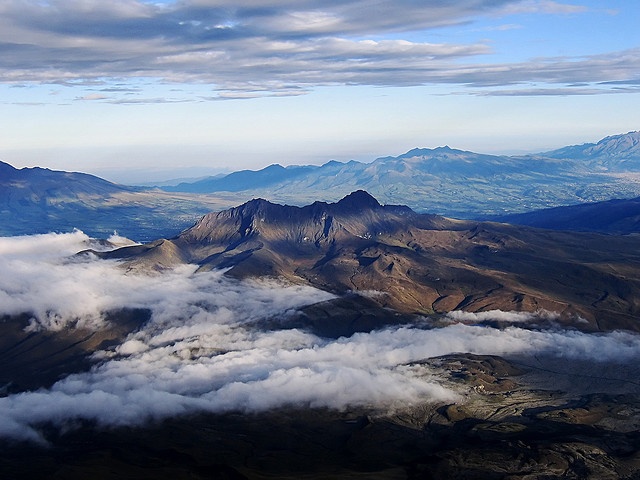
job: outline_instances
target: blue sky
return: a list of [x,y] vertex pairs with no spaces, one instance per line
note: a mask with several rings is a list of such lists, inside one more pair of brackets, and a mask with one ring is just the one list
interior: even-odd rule
[[0,159],[17,167],[34,166],[94,173],[116,181],[133,182],[265,166],[271,163],[292,164],[323,163],[331,159],[371,161],[374,157],[401,154],[412,148],[445,146],[489,153],[537,152],[572,144],[596,141],[605,136],[640,129],[640,1],[469,0],[244,0],[191,0],[169,1],[115,0],[1,0],[0,5]]

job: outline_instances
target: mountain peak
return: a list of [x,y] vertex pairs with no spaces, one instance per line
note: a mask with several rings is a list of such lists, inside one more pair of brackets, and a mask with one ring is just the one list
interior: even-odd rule
[[625,134],[621,134],[608,136],[595,143],[587,143],[580,145],[574,145],[565,147],[549,152],[544,152],[543,155],[555,158],[586,159],[595,159],[602,158],[607,160],[634,159],[640,157],[640,131],[632,131]]
[[[380,234],[406,228],[407,219],[414,214],[410,209],[396,206],[382,206],[377,200],[364,190],[356,190],[336,203],[317,202],[303,207],[273,204],[263,199],[254,199],[239,206],[224,211],[211,213],[205,216],[191,228],[183,232],[178,238],[181,243],[202,245],[225,244],[241,250],[255,249],[262,250],[266,245],[283,252],[289,249],[319,248],[337,241],[359,242],[373,238]],[[432,219],[425,217],[416,218],[415,222],[422,225],[430,223]]]
[[13,166],[7,163],[0,161],[0,173],[2,173],[4,178],[5,177],[15,174],[18,171]]
[[343,198],[335,205],[337,206],[351,210],[358,209],[356,210],[369,209],[376,209],[381,207],[380,203],[371,195],[364,190],[356,190]]
[[598,142],[596,145],[584,151],[590,155],[631,156],[637,156],[640,152],[640,132],[635,131],[625,134],[615,135],[606,137]]

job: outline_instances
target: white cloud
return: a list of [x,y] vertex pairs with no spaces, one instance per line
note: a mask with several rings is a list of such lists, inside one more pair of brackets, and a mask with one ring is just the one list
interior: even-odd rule
[[556,320],[560,318],[560,315],[554,312],[550,312],[545,310],[540,310],[536,312],[507,312],[498,310],[494,310],[482,312],[469,312],[458,310],[447,312],[446,316],[456,322],[476,322],[499,321],[512,323],[529,322],[535,321],[540,319],[547,320]]
[[[163,274],[150,276],[127,273],[116,262],[95,260],[69,261],[67,256],[94,243],[81,233],[0,239],[0,261],[2,268],[10,268],[13,281],[0,284],[0,292],[5,292],[0,313],[14,313],[29,304],[36,313],[46,309],[57,313],[58,324],[39,317],[39,328],[71,328],[67,320],[88,315],[99,318],[97,312],[125,306],[147,308],[153,313],[149,322],[113,349],[95,353],[96,365],[89,371],[68,376],[47,389],[0,397],[0,436],[43,442],[39,427],[48,422],[62,427],[79,419],[95,420],[99,425],[139,425],[149,420],[195,412],[256,411],[292,405],[338,408],[354,405],[387,408],[419,402],[459,402],[459,394],[448,389],[442,381],[415,364],[421,360],[456,352],[504,355],[545,355],[600,361],[629,361],[640,356],[640,335],[619,332],[595,336],[575,331],[534,331],[514,326],[502,329],[456,323],[439,329],[424,329],[417,326],[401,326],[335,339],[322,338],[302,330],[287,328],[288,316],[301,306],[333,298],[330,294],[308,287],[282,284],[272,281],[241,282],[225,277],[222,272],[194,273],[195,267],[188,265]],[[506,320],[523,323],[535,317],[528,314],[495,311],[476,314],[453,313],[452,318],[477,321]],[[259,326],[263,318],[276,318],[278,327],[267,331]],[[49,296],[44,285],[55,293]]]

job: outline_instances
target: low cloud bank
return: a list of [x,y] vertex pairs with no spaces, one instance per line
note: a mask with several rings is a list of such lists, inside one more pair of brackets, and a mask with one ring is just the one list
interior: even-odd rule
[[482,312],[469,312],[457,310],[447,313],[446,317],[454,321],[465,322],[478,322],[499,321],[511,323],[531,322],[539,319],[556,320],[560,318],[560,314],[543,310],[536,312],[511,312],[498,310],[494,310]]
[[[459,397],[417,364],[420,360],[456,352],[483,354],[546,354],[579,359],[627,361],[640,355],[640,335],[619,332],[596,336],[573,331],[531,331],[516,325],[501,330],[477,325],[452,324],[443,328],[427,330],[412,326],[402,326],[336,339],[322,338],[299,329],[286,329],[288,314],[303,306],[332,298],[330,294],[309,287],[285,285],[270,281],[240,282],[226,277],[220,272],[194,273],[195,266],[185,266],[161,275],[126,274],[115,262],[94,259],[70,260],[67,256],[83,249],[91,240],[79,232],[63,235],[0,239],[0,267],[11,269],[12,281],[0,283],[0,313],[14,313],[29,306],[35,317],[32,328],[56,329],[77,327],[79,318],[93,318],[82,327],[101,328],[103,320],[100,313],[112,308],[139,307],[151,309],[151,320],[114,349],[95,353],[98,362],[91,371],[68,376],[48,389],[0,397],[0,436],[44,442],[39,427],[47,423],[62,426],[78,420],[91,420],[102,426],[139,425],[147,421],[194,412],[257,411],[286,406],[300,406],[342,408],[353,404],[385,408],[427,401],[458,401]],[[264,317],[278,317],[281,329],[264,331],[256,327]],[[494,317],[526,319],[496,311]],[[46,312],[56,312],[56,323]]]

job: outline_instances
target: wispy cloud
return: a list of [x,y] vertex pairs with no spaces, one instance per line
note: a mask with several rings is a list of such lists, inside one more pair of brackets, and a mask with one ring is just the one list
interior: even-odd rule
[[[0,262],[4,277],[13,279],[0,284],[2,314],[28,309],[34,316],[32,328],[56,329],[77,327],[77,318],[93,318],[82,326],[101,329],[101,311],[125,306],[146,308],[153,312],[149,321],[114,348],[94,354],[97,364],[89,371],[68,376],[46,390],[29,391],[0,398],[0,436],[41,442],[46,440],[39,428],[43,425],[67,426],[80,419],[93,420],[100,426],[139,425],[150,420],[196,412],[258,411],[285,406],[343,408],[354,405],[385,409],[425,402],[455,402],[463,399],[420,363],[425,359],[456,352],[507,355],[543,354],[569,358],[627,362],[640,356],[640,335],[618,332],[602,335],[591,335],[573,331],[526,329],[540,316],[496,311],[479,314],[453,314],[452,319],[485,322],[496,320],[518,323],[503,329],[455,323],[443,328],[429,329],[406,325],[335,339],[320,337],[288,325],[292,313],[305,305],[331,299],[332,295],[309,287],[285,285],[272,281],[241,282],[225,277],[222,272],[194,273],[195,267],[189,265],[156,276],[128,273],[115,262],[69,256],[77,251],[97,244],[81,233],[0,239]],[[260,327],[264,318],[270,319],[270,329]]]
[[577,14],[589,11],[589,7],[582,5],[571,4],[553,1],[554,0],[524,0],[519,2],[514,2],[502,8],[501,13],[506,14],[536,13],[555,14]]
[[81,101],[88,101],[105,100],[109,98],[108,96],[102,94],[96,93],[90,93],[92,94],[88,94],[81,97],[77,97],[76,100]]
[[503,25],[499,25],[485,28],[484,30],[491,31],[501,31],[518,30],[523,28],[523,26],[519,24],[501,24]]
[[[0,5],[0,81],[7,83],[34,82],[68,84],[73,81],[116,82],[125,78],[146,78],[161,82],[209,84],[221,99],[272,95],[280,91],[278,85],[292,85],[304,92],[316,86],[342,84],[399,86],[433,84],[484,85],[491,76],[491,84],[507,84],[537,80],[552,85],[577,82],[625,81],[637,77],[640,62],[633,52],[611,52],[607,57],[616,58],[625,55],[626,59],[611,72],[600,57],[549,59],[522,64],[482,64],[481,57],[492,51],[487,43],[443,44],[398,40],[360,40],[465,23],[486,14],[505,15],[517,13],[576,14],[586,11],[586,7],[550,1],[479,0],[421,3],[407,0],[370,3],[360,0],[294,2],[290,0],[267,3],[210,2],[194,0],[156,4],[135,0],[113,2],[13,0]],[[246,94],[247,86],[265,87],[262,93]],[[501,28],[516,28],[508,23]]]

